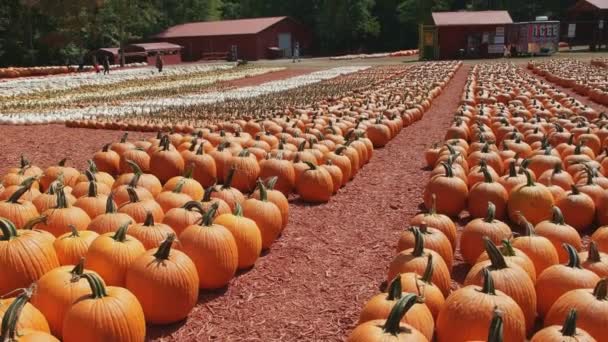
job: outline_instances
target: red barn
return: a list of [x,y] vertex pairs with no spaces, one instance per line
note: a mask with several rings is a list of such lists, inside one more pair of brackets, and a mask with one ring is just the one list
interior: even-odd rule
[[181,51],[183,47],[181,46],[165,42],[159,42],[157,43],[139,43],[127,45],[124,49],[125,55],[127,59],[131,56],[133,58],[141,57],[139,61],[146,62],[150,65],[155,65],[157,56],[158,54],[162,55],[163,61],[165,65],[173,64],[177,64],[181,63]]
[[485,58],[502,55],[504,50],[506,33],[508,28],[513,22],[507,11],[462,11],[458,12],[432,12],[434,25],[423,26],[421,30],[421,57],[428,59],[454,59],[466,57],[477,58]]
[[187,61],[195,61],[203,59],[224,59],[228,57],[233,45],[237,46],[238,59],[255,60],[272,57],[273,51],[280,50],[283,56],[288,57],[292,55],[295,44],[299,43],[301,53],[309,48],[312,41],[312,34],[310,30],[290,17],[283,17],[276,17],[232,20],[201,22],[188,23],[171,27],[153,37],[156,40],[160,40],[183,46],[182,58]]

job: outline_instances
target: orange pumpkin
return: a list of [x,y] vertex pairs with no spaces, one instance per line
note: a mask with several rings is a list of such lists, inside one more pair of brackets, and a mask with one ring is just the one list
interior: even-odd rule
[[253,197],[246,200],[243,204],[243,214],[254,221],[261,232],[263,249],[268,249],[281,233],[283,229],[281,212],[277,206],[268,200],[266,188],[262,182],[259,179],[257,183],[257,188],[259,192],[259,200]]
[[185,164],[183,158],[180,153],[175,150],[170,148],[171,143],[168,137],[164,136],[161,140],[158,150],[154,151],[150,156],[150,173],[156,176],[162,184],[164,183],[173,177],[179,176],[184,172]]
[[532,180],[531,174],[526,170],[527,183],[513,188],[509,196],[508,203],[508,211],[509,217],[513,222],[518,222],[519,213],[523,214],[533,225],[538,223],[551,218],[551,211],[554,204],[553,196],[549,190],[544,185],[536,183]]
[[306,202],[317,203],[324,203],[329,201],[333,193],[334,186],[332,178],[328,171],[310,162],[306,162],[308,169],[302,172],[302,174],[296,180],[296,189],[300,199]]
[[5,299],[0,299],[0,321],[2,321],[12,304],[21,299],[20,297],[26,297],[27,301],[21,310],[17,324],[17,330],[22,330],[27,329],[50,333],[49,323],[42,312],[36,307],[28,302],[34,297],[38,290],[37,284],[36,287],[32,286],[29,288],[21,290],[19,296]]
[[93,231],[99,234],[104,234],[109,232],[113,232],[117,231],[119,227],[125,224],[129,224],[134,221],[129,215],[122,213],[118,213],[112,194],[107,197],[105,213],[94,218],[89,224],[87,228],[88,230]]
[[537,332],[529,342],[596,342],[596,340],[584,330],[577,327],[576,323],[577,317],[576,309],[571,309],[563,324],[564,325],[551,325]]
[[493,203],[489,202],[487,206],[487,214],[484,219],[478,218],[471,221],[465,226],[460,236],[460,250],[464,261],[471,265],[475,264],[480,255],[484,252],[485,246],[483,239],[487,236],[493,243],[497,244],[506,239],[510,239],[512,234],[511,230],[508,225],[494,217],[495,207]]
[[559,263],[559,258],[556,250],[551,241],[544,237],[537,235],[532,224],[527,221],[525,217],[521,216],[521,221],[525,229],[524,233],[513,240],[513,246],[523,251],[533,262],[536,271],[537,277],[546,269],[551,266]]
[[445,298],[439,287],[432,283],[432,278],[434,270],[433,265],[432,254],[429,254],[427,258],[427,265],[422,276],[414,272],[404,273],[400,275],[401,285],[404,292],[415,293],[424,300],[424,302],[431,312],[434,320],[436,320],[440,310],[443,306],[445,302]]
[[456,247],[456,242],[457,234],[456,227],[454,223],[448,216],[441,214],[437,213],[436,208],[436,197],[434,193],[431,197],[431,206],[428,211],[429,212],[419,214],[412,218],[409,225],[415,226],[419,226],[423,224],[427,224],[429,226],[437,229],[444,233],[449,240],[452,246],[452,250],[455,251]]
[[118,212],[126,214],[132,218],[135,223],[140,223],[144,222],[149,212],[153,215],[155,221],[161,221],[164,217],[164,213],[162,208],[156,201],[149,199],[145,199],[141,200],[136,192],[133,188],[129,187],[127,190],[129,195],[130,201],[119,208]]
[[79,207],[71,206],[67,200],[64,189],[60,187],[57,189],[56,196],[57,205],[53,208],[48,209],[41,214],[47,218],[40,228],[51,233],[56,237],[71,231],[70,225],[74,225],[77,230],[86,230],[91,221],[91,219],[85,211]]
[[[48,333],[48,323],[46,326],[46,331],[41,331],[29,328],[22,328],[19,323],[22,318],[28,318],[27,314],[29,310],[25,310],[31,295],[31,290],[28,290],[12,301],[2,318],[0,329],[0,338],[4,341],[33,341],[58,342],[58,340]],[[44,316],[40,318],[44,321]]]
[[215,220],[216,224],[223,226],[229,230],[235,239],[238,251],[238,268],[243,269],[248,268],[253,266],[258,258],[262,249],[262,235],[255,221],[249,218],[243,216],[242,206],[238,203],[233,214],[223,214],[218,216]]
[[589,245],[589,250],[586,252],[579,253],[579,258],[582,262],[581,266],[584,268],[592,271],[602,278],[608,277],[608,254],[606,253],[599,252],[597,245],[594,241],[591,241]]
[[175,231],[170,226],[163,223],[155,223],[153,214],[149,211],[143,223],[137,223],[130,226],[129,230],[129,234],[143,244],[146,251],[154,248],[158,248],[168,235],[175,234]]
[[60,236],[54,241],[53,245],[57,254],[59,261],[61,265],[75,265],[85,256],[91,243],[100,235],[93,231],[83,230],[85,231],[78,231],[75,226],[69,225],[71,229],[71,233],[66,233]]
[[437,212],[451,217],[455,217],[459,215],[461,211],[465,209],[468,196],[468,188],[466,184],[462,179],[455,177],[451,168],[448,164],[442,163],[446,174],[436,176],[431,179],[425,188],[424,195],[424,204],[427,209],[431,208],[432,202],[432,196],[436,195],[436,200],[435,204]]
[[35,178],[29,178],[25,181],[24,181],[17,191],[16,191],[5,201],[0,202],[0,216],[13,222],[17,227],[21,228],[30,220],[39,216],[38,210],[31,202],[22,200],[21,198],[25,193],[29,191],[32,185],[35,181]]
[[574,247],[578,251],[582,250],[583,244],[580,236],[576,229],[565,223],[563,215],[558,207],[554,206],[553,211],[552,219],[543,221],[536,225],[534,229],[537,235],[547,238],[552,243],[558,254],[559,263],[565,263],[568,259],[568,253],[561,247],[563,243],[567,243]]

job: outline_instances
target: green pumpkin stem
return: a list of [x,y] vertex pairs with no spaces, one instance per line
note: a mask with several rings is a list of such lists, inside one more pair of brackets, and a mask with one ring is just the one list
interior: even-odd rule
[[179,180],[176,186],[172,191],[174,193],[178,193],[176,194],[182,193],[183,189],[184,186],[186,182],[186,178],[183,178]]
[[212,225],[213,224],[213,220],[217,211],[220,205],[216,202],[217,203],[213,203],[206,213],[204,215],[202,219],[202,222],[204,226],[208,227]]
[[269,201],[268,200],[267,191],[265,186],[261,179],[258,179],[257,182],[257,186],[256,186],[259,191],[260,195],[260,201],[265,202]]
[[92,160],[87,160],[88,166],[88,171],[89,171],[93,174],[97,174],[99,172],[95,162]]
[[431,207],[429,210],[429,214],[433,216],[437,214],[436,205],[436,195],[434,192],[431,196]]
[[85,175],[87,179],[87,181],[92,182],[96,181],[96,178],[94,174],[89,170],[85,170]]
[[69,227],[71,232],[70,237],[80,237],[80,235],[78,231],[76,226],[72,224],[68,224],[68,228]]
[[21,183],[19,188],[7,199],[7,202],[12,203],[18,203],[20,199],[26,192],[30,190],[33,184],[36,180],[36,177],[28,177]]
[[239,217],[243,217],[243,211],[242,207],[240,203],[236,203],[235,208],[233,214],[235,216]]
[[115,203],[113,199],[114,195],[111,191],[110,194],[109,194],[106,202],[106,206],[105,213],[108,214],[117,213],[117,208]]
[[188,201],[181,207],[184,209],[188,211],[193,211],[191,210],[197,209],[198,212],[202,214],[204,213],[204,208],[203,208],[201,203],[197,201]]
[[447,164],[449,163],[442,162],[441,164],[443,167],[445,171],[445,177],[449,177],[450,178],[454,177],[452,168]]
[[85,258],[83,257],[81,257],[79,261],[70,272],[72,276],[71,282],[72,281],[78,281],[83,274],[84,272],[84,264]]
[[[266,188],[270,190],[273,190],[275,187],[278,180],[278,177],[276,176],[274,176],[267,179],[266,184]],[[331,160],[328,160],[328,162],[331,162]]]
[[141,169],[138,164],[131,160],[126,160],[127,164],[131,167],[132,171],[135,175],[140,175],[140,177],[143,173]]
[[526,177],[527,182],[526,185],[526,186],[531,187],[531,186],[535,186],[535,183],[533,179],[532,178],[530,171],[526,169],[524,169],[522,170]]
[[58,162],[58,166],[61,167],[65,167],[66,161],[67,163],[67,158],[65,158],[63,159]]
[[580,192],[578,188],[575,184],[572,184],[571,187],[571,191],[572,195],[576,195],[580,194]]
[[511,161],[509,165],[509,178],[512,178],[517,177],[516,163],[515,161]]
[[203,203],[212,201],[211,200],[211,195],[213,192],[217,192],[217,189],[215,185],[211,185],[213,186],[210,186],[206,189],[205,190],[202,200]]
[[577,317],[577,313],[576,309],[572,308],[569,312],[565,320],[561,331],[562,335],[562,336],[575,337],[576,335],[577,328],[576,323]]
[[223,185],[222,184],[222,189],[230,189],[236,169],[235,167],[231,167],[228,172]]
[[402,297],[402,289],[401,278],[401,274],[398,274],[391,282],[387,290],[388,294],[386,299],[390,301],[393,301],[398,299]]
[[403,296],[399,300],[393,307],[383,327],[383,331],[394,336],[398,336],[401,331],[400,323],[403,317],[412,306],[416,304],[418,299],[416,295],[412,294],[408,294]]
[[140,202],[139,196],[138,195],[134,187],[129,186],[128,188],[127,186],[127,192],[129,197],[130,203],[135,203]]
[[22,228],[22,230],[33,230],[36,225],[40,223],[46,223],[48,216],[46,215],[42,215],[35,218],[30,219],[29,221],[25,223],[25,224]]
[[560,208],[556,206],[553,206],[552,209],[552,218],[551,222],[557,225],[565,225],[565,221],[562,213]]
[[308,161],[304,161],[304,163],[310,168],[307,170],[316,170],[317,168],[318,167],[314,164]]
[[575,248],[569,244],[565,243],[561,245],[563,246],[563,248],[567,251],[568,255],[568,262],[566,266],[573,268],[581,269],[580,260],[578,256],[578,254]]
[[589,245],[588,256],[587,262],[588,261],[592,263],[596,263],[601,262],[601,256],[596,243],[592,240]]
[[428,284],[432,284],[432,277],[434,272],[433,257],[432,253],[429,253],[427,257],[427,264],[424,272],[420,280]]
[[10,220],[3,218],[0,217],[0,231],[2,231],[2,236],[0,239],[2,241],[7,241],[12,239],[18,237],[18,233],[16,228],[15,226]]
[[412,255],[418,257],[422,256],[424,252],[424,238],[418,227],[412,227],[412,231],[414,235],[415,239],[415,243]]
[[33,286],[29,288],[24,290],[8,307],[5,313],[1,323],[0,330],[0,341],[17,341],[19,337],[18,335],[17,326],[19,320],[23,309],[28,302],[32,296],[34,291]]
[[94,181],[90,181],[89,183],[88,192],[87,196],[89,197],[96,198],[98,195],[98,187],[96,182]]
[[488,202],[487,214],[484,220],[485,222],[490,223],[494,222],[495,218],[495,214],[496,208],[493,202]]
[[158,260],[166,260],[169,258],[172,245],[174,242],[176,238],[175,234],[168,234],[167,238],[161,243],[154,255],[154,257]]
[[495,287],[494,283],[493,278],[489,269],[488,268],[484,268],[483,272],[484,278],[483,286],[481,292],[485,294],[494,295],[496,295]]
[[111,144],[109,143],[106,144],[102,146],[102,150],[100,151],[104,152],[108,152],[110,149]]
[[186,179],[192,179],[193,173],[195,168],[195,164],[194,163],[190,163],[190,164],[186,169],[182,177]]
[[58,209],[62,209],[70,207],[69,206],[63,185],[57,189],[56,194],[56,199],[57,203],[55,208]]
[[96,274],[90,273],[84,273],[81,277],[86,279],[90,287],[91,291],[91,297],[94,299],[100,299],[108,296],[105,286],[102,280]]
[[25,169],[31,165],[30,161],[22,154],[21,153],[20,160],[20,169]]
[[593,292],[594,297],[599,300],[604,301],[608,300],[608,279],[606,278],[602,278],[596,285]]
[[484,237],[483,239],[486,251],[491,262],[491,269],[496,270],[507,268],[506,260],[498,248],[488,237]]
[[131,222],[128,222],[119,227],[119,228],[112,237],[112,239],[118,242],[125,242],[127,234],[128,229]]
[[516,256],[516,253],[512,245],[508,239],[504,239],[503,241],[502,239],[502,246],[501,251],[504,256],[512,256],[510,257]]
[[493,181],[492,177],[487,168],[482,168],[481,171],[483,173],[484,177],[484,182],[487,183],[493,183]]
[[493,317],[491,321],[487,341],[490,342],[503,342],[503,318],[501,312],[495,307]]

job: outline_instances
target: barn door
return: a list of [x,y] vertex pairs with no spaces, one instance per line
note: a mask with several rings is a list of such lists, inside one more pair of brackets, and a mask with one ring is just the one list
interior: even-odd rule
[[435,26],[427,25],[419,25],[419,47],[421,59],[430,60],[438,59],[439,55],[438,36],[437,30]]
[[288,58],[292,56],[292,42],[291,33],[279,33],[278,36],[278,44],[279,49],[283,51],[284,57],[288,57]]

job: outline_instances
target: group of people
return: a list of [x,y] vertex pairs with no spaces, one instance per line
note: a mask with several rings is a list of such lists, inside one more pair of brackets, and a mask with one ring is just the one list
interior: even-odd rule
[[[100,73],[102,72],[101,68],[103,68],[103,74],[105,75],[110,73],[110,66],[109,57],[105,56],[102,61],[102,65],[100,66],[96,58],[94,58],[93,65],[95,72],[99,74]],[[155,64],[157,69],[159,73],[163,71],[164,61],[161,54],[157,54],[156,57],[156,62]]]

